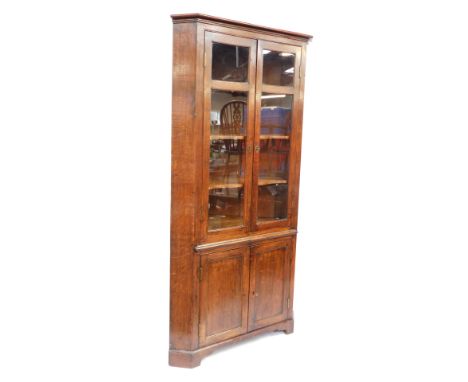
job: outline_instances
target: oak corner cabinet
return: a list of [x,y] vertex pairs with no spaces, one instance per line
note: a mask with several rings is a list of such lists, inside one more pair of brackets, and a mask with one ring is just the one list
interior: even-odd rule
[[312,36],[199,14],[173,15],[172,171],[171,218],[170,338],[169,365],[181,367],[197,367],[203,358],[218,348],[260,334],[272,331],[293,332],[293,297],[302,122],[306,45]]

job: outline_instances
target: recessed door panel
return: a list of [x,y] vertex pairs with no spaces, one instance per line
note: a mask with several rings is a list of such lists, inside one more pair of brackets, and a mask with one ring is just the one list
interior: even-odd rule
[[200,346],[206,345],[239,335],[247,331],[248,290],[249,274],[248,248],[243,248],[201,256],[200,283]]
[[249,326],[249,331],[275,323],[286,319],[288,312],[289,282],[290,277],[291,243],[290,239],[286,239],[258,246],[253,248],[251,254],[250,287]]

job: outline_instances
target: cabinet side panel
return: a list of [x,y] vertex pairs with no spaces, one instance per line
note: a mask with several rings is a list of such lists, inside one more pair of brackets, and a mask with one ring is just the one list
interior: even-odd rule
[[293,319],[293,312],[294,296],[295,274],[296,251],[296,242],[297,238],[295,235],[292,239],[291,253],[290,258],[290,273],[289,296],[290,302],[288,308],[288,318]]
[[196,108],[197,36],[197,25],[193,23],[185,23],[173,25],[173,79],[172,102],[172,170],[171,193],[171,244],[170,311],[170,349],[192,350],[196,345],[193,339],[195,335],[194,330],[196,326],[196,292],[193,249],[195,233],[196,201],[196,156],[194,143],[196,134]]
[[295,183],[293,186],[295,190],[292,210],[291,226],[297,229],[298,217],[300,182],[301,155],[302,151],[302,142],[303,120],[304,98],[305,74],[306,59],[307,47],[303,45],[302,50],[300,72],[301,70],[300,79],[300,87],[298,100],[298,104],[296,130],[296,142],[294,155],[296,164],[295,169]]

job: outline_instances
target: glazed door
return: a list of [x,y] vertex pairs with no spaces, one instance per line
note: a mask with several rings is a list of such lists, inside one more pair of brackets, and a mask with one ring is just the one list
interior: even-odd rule
[[250,228],[251,182],[252,178],[252,149],[254,133],[255,85],[255,68],[257,41],[218,33],[205,32],[204,109],[203,152],[203,188],[201,204],[201,231],[202,239],[227,237],[248,232]]
[[249,331],[273,324],[284,320],[288,317],[289,303],[289,289],[291,262],[291,239],[285,239],[265,244],[252,248],[251,253],[250,284],[249,315]]
[[248,325],[248,299],[249,277],[249,249],[245,248],[230,250],[201,256],[200,281],[200,315],[199,338],[200,346],[204,346],[246,333]]
[[297,158],[296,148],[298,133],[296,126],[299,122],[300,110],[300,76],[301,48],[296,46],[279,44],[271,42],[259,41],[257,52],[256,85],[256,113],[255,124],[253,176],[252,197],[252,230],[258,230],[290,226],[293,203],[298,195],[295,189],[296,180],[295,165]]

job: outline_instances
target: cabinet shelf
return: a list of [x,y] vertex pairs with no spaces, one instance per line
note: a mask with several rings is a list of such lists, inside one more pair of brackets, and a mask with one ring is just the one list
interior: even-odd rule
[[211,230],[222,229],[226,228],[239,227],[243,225],[243,218],[241,217],[228,217],[223,215],[219,215],[217,216],[210,216],[208,220],[208,225]]
[[215,189],[226,188],[240,188],[244,186],[243,181],[243,179],[235,178],[225,178],[221,177],[219,178],[211,178],[210,181],[209,186],[209,190]]
[[210,140],[221,140],[228,139],[241,140],[245,139],[245,136],[241,135],[234,135],[218,134],[220,135],[214,134],[216,135],[210,135]]
[[260,137],[261,140],[272,139],[289,139],[289,136],[287,135],[268,134],[267,134],[264,134],[260,135]]
[[[209,188],[210,190],[214,189],[227,188],[240,188],[244,186],[242,179],[234,179],[216,178],[214,179],[210,179]],[[278,184],[287,184],[288,182],[287,180],[282,178],[276,177],[263,177],[258,179],[258,185],[261,186],[271,185]]]
[[[241,135],[237,135],[217,134],[213,134],[211,135],[210,136],[210,140],[223,140],[228,139],[241,140],[245,139],[245,136]],[[263,134],[259,136],[261,140],[272,139],[287,139],[291,138],[287,135],[269,134]]]
[[277,184],[287,184],[288,181],[286,179],[275,177],[263,177],[258,179],[258,184],[259,186],[263,186]]

